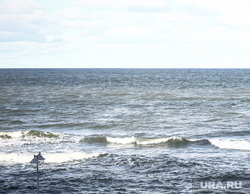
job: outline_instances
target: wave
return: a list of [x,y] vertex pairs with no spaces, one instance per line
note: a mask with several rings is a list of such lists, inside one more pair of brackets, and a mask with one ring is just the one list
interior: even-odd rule
[[183,147],[191,145],[202,146],[212,145],[221,149],[227,149],[246,150],[250,150],[250,142],[245,140],[237,140],[227,139],[223,140],[213,139],[189,139],[181,137],[176,136],[165,138],[151,138],[133,137],[135,136],[129,137],[113,137],[98,136],[94,137],[87,137],[82,139],[81,142],[83,142],[93,144],[104,144],[111,145],[115,146],[115,145],[119,146],[126,145],[139,146],[144,147],[142,146],[155,147],[164,146],[177,148],[178,147]]
[[24,124],[26,122],[19,120],[15,120],[10,122],[12,124]]
[[19,138],[35,137],[40,138],[59,138],[59,136],[60,134],[49,132],[45,132],[33,130],[29,130],[25,131],[1,131],[0,134],[0,138],[4,139]]
[[96,137],[87,137],[82,139],[81,142],[92,143],[108,144],[119,145],[125,145],[144,146],[157,146],[166,145],[170,147],[179,147],[186,146],[190,144],[210,144],[208,140],[200,139],[202,140],[193,140],[175,136],[167,138],[151,138],[133,137],[135,136],[129,137],[112,137],[98,136]]
[[211,144],[221,149],[231,149],[242,150],[246,150],[246,151],[250,150],[250,142],[245,140],[239,140],[223,139],[224,140],[217,139],[213,139],[209,141],[211,142]]
[[32,130],[26,130],[24,131],[0,131],[0,143],[1,141],[0,147],[11,146],[15,146],[19,147],[23,145],[33,144],[44,143],[55,144],[59,144],[63,142],[66,143],[66,142],[71,143],[79,143],[80,139],[82,139],[82,136],[76,135],[72,135],[68,134],[51,132],[47,132]]
[[45,132],[32,130],[30,131],[29,131],[21,136],[24,138],[27,137],[34,137],[49,138],[58,138],[59,136],[59,134],[52,133],[50,132]]
[[226,131],[227,132],[220,132],[222,133],[219,135],[224,136],[226,135],[227,136],[234,136],[232,137],[237,136],[245,136],[250,135],[250,131],[248,130],[244,130],[242,131],[234,131],[230,132]]
[[44,124],[36,125],[36,127],[41,129],[52,128],[61,128],[59,129],[66,128],[79,127],[83,127],[84,125],[84,123],[47,123],[49,124]]
[[80,135],[73,135],[61,133],[49,132],[40,131],[32,130],[27,131],[0,131],[0,140],[2,145],[0,147],[4,146],[13,145],[20,146],[24,144],[37,143],[35,142],[58,143],[62,142],[75,143],[100,144],[115,146],[129,146],[152,147],[156,147],[163,146],[176,148],[181,147],[192,145],[201,146],[208,145],[212,145],[221,149],[229,149],[246,150],[250,150],[250,141],[242,139],[234,140],[236,139],[189,139],[182,137],[175,136],[169,137],[157,138],[133,137],[119,137],[97,136],[88,136],[84,137]]
[[[75,152],[65,152],[61,153],[48,153],[42,154],[45,159],[45,163],[60,163],[76,161],[82,160],[90,158],[102,156],[107,155],[107,153],[93,153]],[[20,153],[22,154],[14,153],[0,153],[0,163],[28,163],[32,160],[33,156],[32,154],[28,153]]]

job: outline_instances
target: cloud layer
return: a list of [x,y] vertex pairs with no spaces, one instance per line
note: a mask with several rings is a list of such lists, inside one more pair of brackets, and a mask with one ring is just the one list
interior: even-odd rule
[[181,67],[223,67],[230,68],[235,67],[250,68],[250,58],[248,54],[250,42],[249,34],[250,30],[250,2],[246,0],[223,0],[219,1],[211,0],[207,1],[193,0],[159,0],[155,1],[151,0],[90,0],[55,1],[39,0],[0,0],[0,67],[118,67],[160,67],[164,68]]

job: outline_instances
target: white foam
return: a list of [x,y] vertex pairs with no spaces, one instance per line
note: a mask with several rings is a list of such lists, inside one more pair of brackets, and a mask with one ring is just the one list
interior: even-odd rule
[[164,143],[170,140],[177,140],[182,141],[183,139],[181,137],[175,136],[167,138],[136,138],[133,136],[131,137],[117,138],[107,137],[107,141],[110,143],[117,144],[123,144],[121,145],[128,144],[133,144],[144,145],[157,144]]
[[[45,159],[45,163],[61,163],[73,161],[78,160],[89,159],[87,158],[97,157],[101,155],[100,153],[93,153],[75,152],[64,152],[62,153],[42,153],[42,154]],[[28,163],[32,160],[33,156],[31,153],[20,153],[22,154],[14,153],[0,153],[0,163]]]
[[155,139],[147,139],[139,140],[138,139],[137,144],[142,145],[143,145],[158,144],[167,142],[169,139],[172,139],[170,138],[159,138]]
[[213,145],[222,149],[233,149],[246,150],[250,150],[250,142],[245,140],[232,140],[224,139],[226,140],[218,139],[212,139],[214,140],[209,140]]
[[7,136],[11,138],[20,138],[24,135],[25,135],[30,131],[16,131],[10,132],[8,131],[4,132],[6,131],[1,131],[0,134],[0,136]]
[[134,137],[117,138],[107,137],[107,141],[110,143],[119,144],[129,144],[136,143],[136,138]]
[[78,152],[74,152],[72,153],[58,153],[48,154],[44,154],[44,156],[46,159],[45,163],[60,163],[72,161],[79,160],[81,160],[94,157],[97,157],[101,154],[99,153],[90,153]]
[[[0,134],[1,138],[0,136],[1,144],[0,147],[8,146],[11,145],[20,146],[26,143],[23,139],[22,136],[26,134],[30,131],[16,131],[10,132],[6,131],[6,132],[1,131]],[[3,136],[5,138],[2,138]]]
[[[82,138],[82,136],[72,135],[62,133],[48,132],[42,132],[41,130],[42,136],[43,134],[45,135],[41,137],[32,135],[32,134],[33,133],[29,134],[30,131],[26,130],[28,131],[11,131],[13,132],[7,131],[1,131],[0,134],[1,137],[0,138],[2,145],[1,143],[0,147],[5,146],[12,145],[16,146],[20,146],[25,144],[46,142],[53,143],[58,143],[62,141],[66,141],[78,143]],[[46,135],[50,135],[49,134],[55,135],[51,137],[47,137]]]
[[9,153],[10,154],[6,153],[0,153],[0,163],[27,163],[31,161],[33,157],[33,155],[31,154],[27,154]]

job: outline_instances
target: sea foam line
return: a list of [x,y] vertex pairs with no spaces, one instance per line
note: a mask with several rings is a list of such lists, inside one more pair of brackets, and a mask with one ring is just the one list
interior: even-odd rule
[[133,137],[122,137],[124,138],[118,137],[106,137],[107,143],[118,144],[130,144],[145,145],[162,144],[160,143],[180,142],[180,143],[196,141],[194,140],[188,140],[188,139],[176,136],[174,136],[166,138],[142,138],[131,136]]
[[[86,153],[82,152],[78,151],[80,152],[76,152],[52,153],[43,153],[43,157],[45,158],[45,163],[61,163],[73,161],[86,159],[100,156],[106,153]],[[32,160],[33,156],[32,154],[28,153],[0,153],[0,163],[28,163]]]
[[213,145],[221,149],[229,149],[246,150],[250,150],[250,142],[245,140],[237,140],[221,139],[213,139],[208,141],[212,142],[210,143]]

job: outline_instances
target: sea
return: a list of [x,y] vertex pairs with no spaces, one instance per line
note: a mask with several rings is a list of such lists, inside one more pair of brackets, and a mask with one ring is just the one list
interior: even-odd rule
[[75,193],[124,193],[141,194],[174,193],[178,194],[193,193],[217,193],[250,194],[250,69],[103,69],[0,69],[0,193],[7,194],[28,194],[37,192],[37,168],[29,163],[40,151],[45,159],[44,163],[38,165],[39,185],[39,192],[44,194]]

